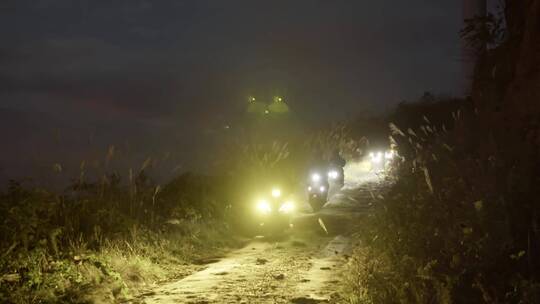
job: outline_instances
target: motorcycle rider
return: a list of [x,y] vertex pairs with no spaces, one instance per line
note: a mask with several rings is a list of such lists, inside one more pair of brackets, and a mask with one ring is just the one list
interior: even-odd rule
[[335,149],[333,152],[329,160],[328,171],[329,193],[330,197],[342,188],[344,184],[344,167],[346,163],[345,159],[341,156],[339,150]]
[[328,163],[324,160],[323,153],[317,149],[312,155],[309,165],[310,169],[308,179],[308,201],[314,211],[318,211],[323,207],[327,200],[328,196],[328,189],[329,187],[327,175]]

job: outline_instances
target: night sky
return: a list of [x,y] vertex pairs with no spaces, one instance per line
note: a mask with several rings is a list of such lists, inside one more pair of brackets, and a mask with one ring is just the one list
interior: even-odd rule
[[241,111],[249,95],[263,96],[284,95],[293,110],[309,120],[332,120],[348,118],[360,112],[385,110],[403,99],[414,99],[427,90],[439,93],[458,94],[460,82],[459,38],[461,2],[449,0],[368,1],[290,0],[283,1],[185,0],[136,1],[2,0],[0,7],[0,133],[4,139],[0,159],[0,175],[4,178],[29,173],[31,165],[47,168],[56,163],[91,159],[105,153],[109,145],[114,144],[126,155],[131,152],[136,160],[168,150],[181,151],[175,161],[185,168],[195,168],[203,161],[196,147],[207,135]]

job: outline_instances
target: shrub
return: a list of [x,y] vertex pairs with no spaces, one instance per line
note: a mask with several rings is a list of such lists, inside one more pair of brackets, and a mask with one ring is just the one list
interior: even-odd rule
[[227,226],[223,221],[224,207],[220,194],[222,185],[219,180],[209,177],[184,174],[163,187],[153,184],[142,169],[138,175],[130,178],[128,183],[122,184],[118,174],[105,175],[97,182],[77,180],[61,194],[26,186],[13,180],[5,193],[0,194],[0,295],[0,302],[17,303],[83,303],[93,300],[127,300],[135,293],[141,284],[187,272],[178,268],[202,254],[215,254],[215,250],[233,244]]
[[[425,116],[424,123],[417,128],[404,130],[392,124],[393,133],[392,142],[396,144],[400,157],[388,177],[389,191],[379,203],[372,214],[361,227],[358,236],[362,241],[362,247],[357,249],[348,284],[352,303],[536,303],[539,296],[538,282],[533,267],[537,258],[531,250],[532,240],[528,240],[527,233],[532,227],[527,211],[535,204],[536,198],[516,189],[525,189],[519,184],[527,182],[525,177],[505,176],[500,165],[506,161],[495,154],[485,154],[459,145],[463,136],[471,138],[474,134],[449,131],[431,123]],[[451,113],[456,124],[464,123],[465,114],[474,119],[474,113],[458,112]],[[527,205],[518,204],[523,194],[531,199]],[[501,186],[501,180],[509,183]]]

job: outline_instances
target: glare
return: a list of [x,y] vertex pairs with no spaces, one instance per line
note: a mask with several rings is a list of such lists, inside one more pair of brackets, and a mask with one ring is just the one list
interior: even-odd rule
[[340,174],[336,171],[332,171],[328,172],[328,177],[332,179],[337,179],[339,175]]
[[320,192],[325,192],[326,188],[323,186],[322,186],[319,188]]
[[288,201],[281,205],[279,211],[285,213],[289,213],[293,211],[294,211],[295,207],[293,202]]
[[388,150],[390,151],[386,151],[385,154],[385,159],[386,159],[390,160],[394,158],[394,156],[395,152],[392,150]]
[[277,188],[273,188],[271,193],[274,198],[277,198],[281,196],[281,190]]
[[372,162],[376,163],[380,163],[381,162],[383,157],[383,153],[381,152],[373,153],[373,152],[369,154],[370,157]]
[[311,178],[313,182],[319,182],[321,180],[321,176],[317,173],[313,173],[315,174],[312,174]]
[[259,211],[264,214],[267,214],[271,212],[271,207],[267,200],[261,200],[257,203],[257,207],[258,211]]
[[312,187],[310,185],[308,188],[308,191],[312,191]]

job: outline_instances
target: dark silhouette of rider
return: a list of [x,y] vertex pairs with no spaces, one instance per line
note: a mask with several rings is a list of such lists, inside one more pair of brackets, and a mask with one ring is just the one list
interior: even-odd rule
[[340,154],[338,149],[334,150],[329,160],[329,168],[336,170],[338,172],[338,176],[336,181],[340,184],[343,185],[344,181],[344,167],[346,164],[345,160]]
[[329,162],[331,166],[343,168],[345,166],[346,162],[344,158],[340,156],[339,150],[334,150],[330,159]]

